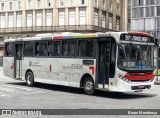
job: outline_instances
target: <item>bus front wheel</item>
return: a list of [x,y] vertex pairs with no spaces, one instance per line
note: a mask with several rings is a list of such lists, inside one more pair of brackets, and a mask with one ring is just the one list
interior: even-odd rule
[[83,87],[85,94],[89,95],[93,95],[95,90],[94,89],[94,82],[92,78],[91,77],[87,77],[84,81],[84,86]]
[[34,76],[32,72],[30,71],[28,72],[27,72],[26,76],[26,80],[27,86],[32,87],[34,84]]

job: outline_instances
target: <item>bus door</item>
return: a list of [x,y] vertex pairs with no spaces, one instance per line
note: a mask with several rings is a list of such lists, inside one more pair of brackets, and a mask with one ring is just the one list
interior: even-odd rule
[[98,51],[98,87],[100,88],[104,88],[109,89],[109,73],[110,69],[109,71],[110,65],[110,55],[111,51],[110,53],[111,42],[109,41],[103,40],[105,41],[98,41],[98,48],[99,46]]
[[22,49],[23,45],[24,44],[15,44],[15,67],[14,65],[15,69],[14,67],[15,73],[14,71],[15,75],[15,79],[22,79],[22,59],[23,47]]

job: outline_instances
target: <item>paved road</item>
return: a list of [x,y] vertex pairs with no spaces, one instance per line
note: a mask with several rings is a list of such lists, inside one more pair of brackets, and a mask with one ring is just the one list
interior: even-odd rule
[[132,93],[119,94],[106,92],[99,91],[98,90],[94,96],[89,96],[84,94],[82,90],[83,89],[68,87],[53,85],[37,83],[35,87],[27,87],[24,81],[17,81],[3,76],[2,69],[1,67],[0,70],[0,109],[160,109],[160,85],[155,85],[155,89],[153,90],[149,90],[148,92]]

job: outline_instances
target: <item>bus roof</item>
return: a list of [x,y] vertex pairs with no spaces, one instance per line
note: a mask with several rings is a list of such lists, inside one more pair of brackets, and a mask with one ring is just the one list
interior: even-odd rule
[[123,34],[139,35],[142,36],[153,36],[147,33],[141,32],[108,32],[104,33],[100,32],[94,33],[82,33],[66,32],[57,32],[55,33],[51,33],[39,34],[34,37],[21,38],[17,39],[6,39],[5,42],[9,42],[22,41],[40,40],[53,40],[68,39],[74,39],[72,38],[76,39],[87,38],[102,37],[111,37],[111,36],[115,38],[116,42],[119,43],[120,41],[120,35]]

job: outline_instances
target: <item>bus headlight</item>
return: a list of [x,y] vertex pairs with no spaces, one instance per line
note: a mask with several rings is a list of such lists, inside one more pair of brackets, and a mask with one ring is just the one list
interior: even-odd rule
[[132,82],[123,76],[122,75],[118,75],[119,78],[124,81],[128,83],[130,83]]

